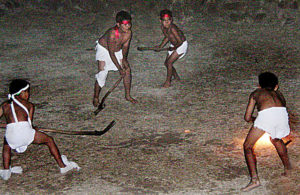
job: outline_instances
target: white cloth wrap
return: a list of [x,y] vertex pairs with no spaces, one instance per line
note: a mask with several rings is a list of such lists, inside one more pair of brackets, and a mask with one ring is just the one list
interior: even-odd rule
[[0,176],[3,180],[7,180],[11,177],[11,173],[22,174],[23,169],[21,168],[23,167],[18,166],[14,166],[16,167],[11,167],[8,169],[0,170]]
[[29,145],[33,142],[35,134],[36,131],[32,128],[31,124],[27,121],[22,121],[15,123],[11,123],[7,124],[6,128],[5,137],[7,141],[7,142],[11,148],[16,150],[18,153],[22,153],[25,152],[28,146]]
[[65,155],[61,155],[61,156],[63,163],[67,166],[63,168],[60,168],[60,172],[63,174],[68,172],[69,171],[73,169],[76,169],[78,171],[81,169],[78,165],[78,164],[72,161],[69,161]]
[[258,112],[258,116],[254,122],[254,127],[256,127],[268,133],[271,137],[273,139],[277,138],[280,139],[289,135],[290,131],[288,115],[287,111],[285,107],[271,107]]
[[[99,44],[97,40],[96,42],[96,61],[104,61],[105,63],[104,70],[99,72],[95,76],[100,87],[102,88],[105,84],[108,73],[108,71],[118,71],[118,69],[112,60],[107,49]],[[115,52],[115,55],[120,65],[123,58],[122,50]]]
[[[184,54],[180,56],[179,59],[183,58],[186,54],[187,52],[188,47],[188,43],[189,42],[185,41],[180,45],[182,46],[179,46],[176,50],[176,52],[179,54],[177,55]],[[168,51],[168,54],[170,55],[175,51]],[[170,44],[170,47],[174,47],[174,45]]]

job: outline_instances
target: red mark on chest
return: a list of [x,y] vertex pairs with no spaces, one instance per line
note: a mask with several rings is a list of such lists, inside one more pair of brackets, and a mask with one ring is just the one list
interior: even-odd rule
[[115,32],[116,39],[119,39],[120,36],[118,27],[116,27],[114,28]]

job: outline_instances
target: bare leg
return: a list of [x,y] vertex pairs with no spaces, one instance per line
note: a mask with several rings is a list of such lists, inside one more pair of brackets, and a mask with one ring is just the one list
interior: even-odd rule
[[171,86],[171,81],[173,75],[176,80],[180,80],[180,79],[175,68],[173,66],[174,62],[180,57],[180,54],[179,56],[175,50],[170,56],[167,56],[167,58],[165,62],[165,65],[167,69],[167,77],[165,83],[164,82],[163,87],[167,88]]
[[131,86],[131,70],[129,66],[125,71],[126,74],[125,75],[123,81],[125,89],[125,98],[126,100],[131,102],[132,103],[137,103],[137,100],[133,99],[130,94]]
[[100,87],[97,81],[98,80],[95,81],[94,90],[93,103],[94,107],[97,107],[99,103],[99,95],[101,91],[102,88]]
[[[99,95],[101,91],[102,88],[99,85],[96,79],[94,86],[94,89],[93,102],[94,107],[97,107],[99,103]],[[102,71],[103,69],[104,71],[105,62],[103,61],[97,61],[98,63],[98,72]]]
[[[174,78],[174,80],[180,80],[180,78],[178,74],[177,73],[176,69],[172,66],[172,78]],[[167,69],[168,58],[169,60],[169,56],[168,54],[164,64],[166,67]],[[181,55],[183,54],[179,55],[179,58]]]
[[283,142],[282,139],[271,139],[272,144],[274,145],[281,160],[284,166],[284,171],[283,175],[288,176],[289,173],[292,168],[290,163],[288,155],[286,146]]
[[52,137],[42,132],[36,131],[33,143],[38,144],[43,144],[47,145],[50,151],[50,152],[55,159],[60,168],[62,168],[66,167],[62,161],[60,153],[57,146],[56,145]]
[[240,190],[245,191],[249,191],[261,185],[257,174],[257,166],[256,157],[253,148],[258,139],[262,136],[265,132],[257,128],[253,127],[252,127],[249,132],[243,145],[245,158],[249,172],[251,179],[249,184],[245,187]]
[[3,150],[2,154],[3,160],[3,165],[4,169],[9,169],[11,158],[11,149],[7,142],[5,138],[4,137]]

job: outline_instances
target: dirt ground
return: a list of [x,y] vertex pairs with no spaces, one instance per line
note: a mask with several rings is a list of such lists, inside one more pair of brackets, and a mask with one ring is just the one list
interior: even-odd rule
[[[129,5],[107,5],[97,13],[87,12],[56,12],[43,9],[18,9],[11,11],[0,17],[1,30],[0,35],[0,101],[6,100],[9,80],[16,78],[25,78],[31,82],[31,101],[36,104],[35,125],[40,127],[67,130],[101,130],[114,119],[117,123],[110,131],[101,137],[65,135],[50,133],[54,138],[62,154],[75,161],[81,166],[81,170],[61,175],[54,160],[45,146],[31,145],[24,154],[13,153],[12,166],[23,166],[23,175],[14,175],[7,181],[0,180],[0,194],[194,194],[240,194],[240,188],[248,184],[249,178],[243,154],[242,145],[251,125],[244,122],[243,117],[249,95],[257,86],[257,75],[264,71],[271,71],[278,75],[280,83],[280,89],[285,96],[290,110],[299,115],[300,111],[299,83],[300,55],[300,23],[298,10],[289,10],[289,19],[277,19],[275,4],[263,5],[261,15],[252,11],[248,12],[227,8],[220,12],[205,12],[179,8],[174,5],[168,8],[174,10],[174,21],[184,32],[189,43],[188,55],[174,64],[182,80],[173,82],[173,86],[167,89],[161,88],[166,76],[166,71],[164,66],[165,52],[137,51],[138,46],[156,46],[163,38],[159,28],[158,11],[166,7],[149,4],[136,3]],[[105,109],[96,117],[92,117],[92,97],[96,71],[95,52],[85,50],[94,47],[94,42],[105,30],[114,25],[114,14],[121,9],[130,10],[133,18],[133,29],[134,34],[129,53],[129,62],[132,69],[132,94],[140,103],[135,105],[124,100],[124,87],[122,83],[108,96]],[[300,190],[300,163],[299,124],[295,124],[288,150],[294,171],[290,177],[281,177],[283,166],[274,148],[267,144],[257,144],[256,150],[258,163],[258,170],[262,186],[246,194],[297,194]],[[108,90],[119,77],[119,73],[111,71],[102,95]],[[4,129],[1,129],[0,137],[4,137]]]

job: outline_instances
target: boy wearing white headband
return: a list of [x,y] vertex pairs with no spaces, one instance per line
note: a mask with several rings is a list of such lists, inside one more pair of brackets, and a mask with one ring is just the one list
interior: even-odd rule
[[25,152],[28,146],[32,143],[39,144],[43,144],[47,145],[51,153],[60,167],[60,172],[65,173],[73,169],[79,170],[81,168],[74,162],[69,162],[64,154],[61,156],[59,151],[52,137],[44,133],[34,129],[31,123],[33,119],[34,109],[34,105],[28,101],[30,93],[29,90],[29,84],[27,81],[20,79],[15,79],[10,83],[9,90],[8,100],[3,103],[0,108],[0,118],[4,115],[7,123],[6,128],[4,140],[2,156],[3,156],[3,164],[4,170],[0,170],[0,175],[4,180],[8,180],[12,173],[22,173],[22,167],[10,167],[11,153],[11,149],[15,150],[19,153]]

